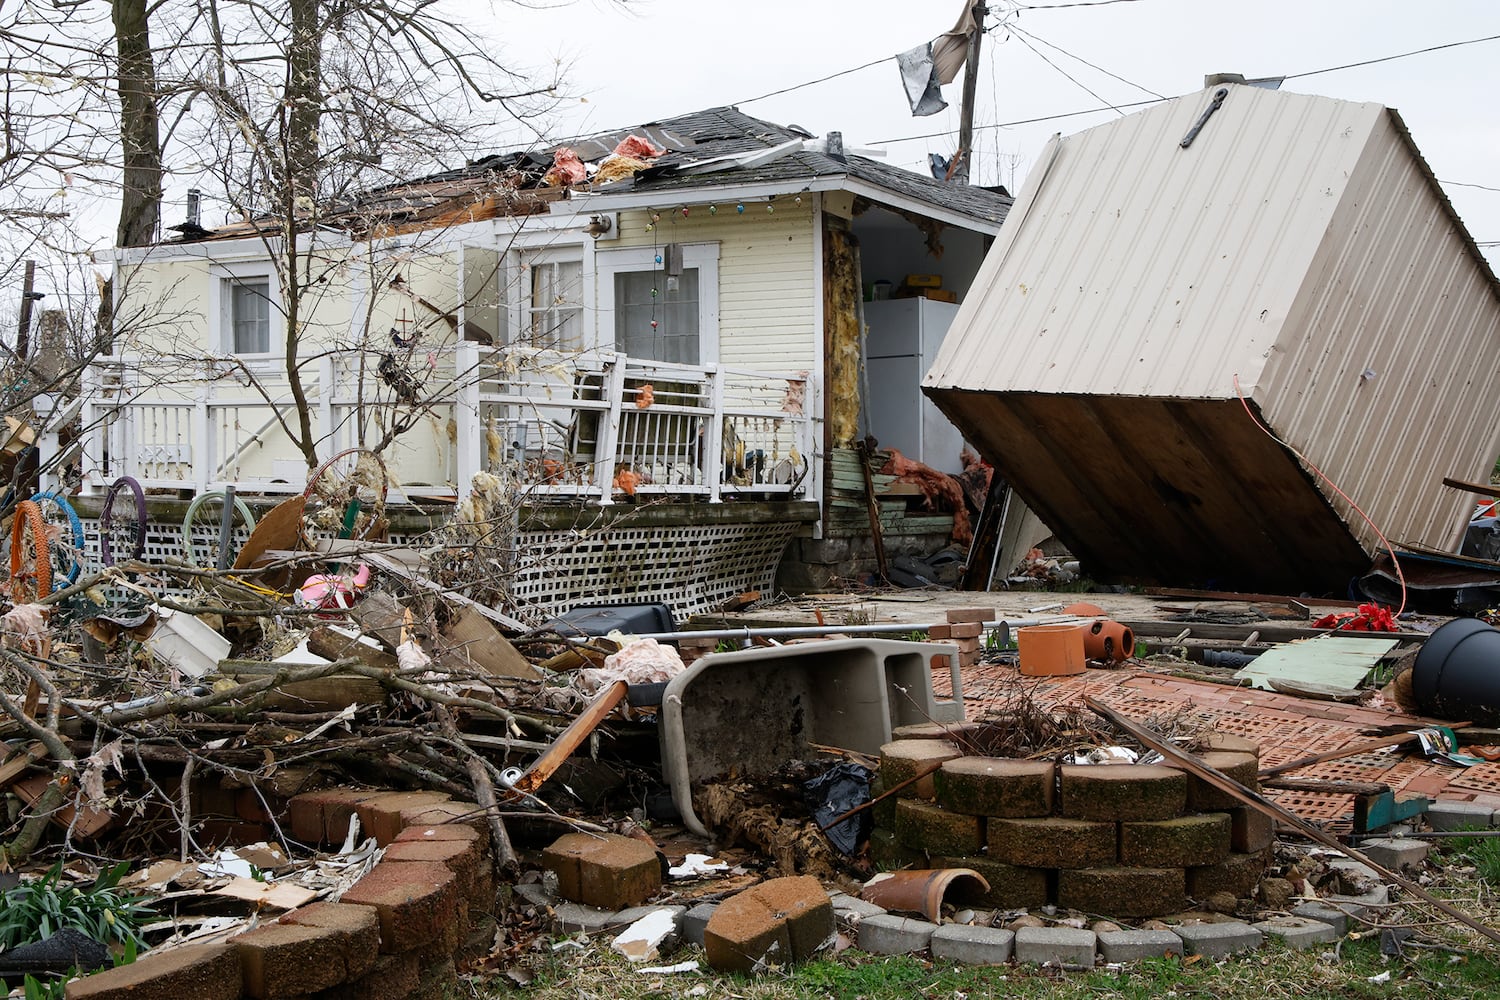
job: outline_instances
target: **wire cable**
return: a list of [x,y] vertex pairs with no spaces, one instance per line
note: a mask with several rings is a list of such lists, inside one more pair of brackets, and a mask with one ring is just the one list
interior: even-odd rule
[[1446,43],[1419,49],[1326,68],[1284,75],[1282,79],[1295,79],[1386,62],[1407,57],[1469,45],[1500,40],[1500,35],[1493,35],[1484,37]]
[[1118,75],[1079,56],[1031,33],[1014,24],[1009,24],[1008,28],[1011,32],[1023,35],[1038,43],[1056,51],[1116,80],[1161,100],[1168,100],[1166,96]]
[[836,72],[817,79],[783,88],[745,100],[734,102],[733,107],[756,102],[822,83],[866,69],[887,62],[893,61],[898,57],[894,54],[877,59],[852,68]]
[[1280,437],[1252,410],[1239,382],[1238,373],[1233,374],[1234,389],[1248,417],[1257,428],[1292,454],[1331,488],[1359,515],[1375,534],[1389,555],[1396,572],[1401,590],[1401,603],[1392,617],[1399,618],[1406,608],[1408,597],[1408,590],[1405,576],[1394,548],[1379,527],[1352,498],[1347,495],[1336,483],[1305,455]]

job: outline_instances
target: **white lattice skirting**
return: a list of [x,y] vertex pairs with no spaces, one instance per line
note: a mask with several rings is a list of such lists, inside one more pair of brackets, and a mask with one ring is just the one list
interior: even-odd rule
[[680,622],[688,616],[717,608],[729,599],[750,589],[771,593],[781,553],[799,525],[791,521],[779,523],[724,523],[695,526],[653,526],[608,528],[582,536],[570,531],[523,531],[520,550],[546,553],[534,567],[519,572],[512,591],[522,618],[545,619],[581,604],[666,603]]
[[[748,589],[771,593],[781,553],[799,525],[791,521],[779,523],[734,523],[693,526],[606,527],[589,531],[523,531],[517,549],[526,554],[530,567],[520,572],[512,587],[516,617],[539,623],[581,604],[666,603],[680,622],[688,616],[713,609]],[[156,563],[183,556],[181,526],[150,522],[144,560]],[[86,564],[90,567],[100,566],[97,519],[84,519]],[[420,544],[419,539],[392,535],[390,542]],[[235,531],[234,549],[243,545],[248,533]],[[206,536],[194,540],[205,550],[212,541]],[[180,597],[188,591],[172,589],[167,592]]]

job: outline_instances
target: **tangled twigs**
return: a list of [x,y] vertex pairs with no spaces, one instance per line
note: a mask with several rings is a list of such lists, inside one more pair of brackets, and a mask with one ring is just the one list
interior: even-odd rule
[[493,784],[483,761],[479,755],[466,747],[449,711],[442,704],[434,708],[434,716],[441,730],[454,746],[463,750],[465,767],[473,785],[477,803],[484,811],[490,827],[496,867],[503,870],[514,868],[516,864],[516,857],[500,812]]

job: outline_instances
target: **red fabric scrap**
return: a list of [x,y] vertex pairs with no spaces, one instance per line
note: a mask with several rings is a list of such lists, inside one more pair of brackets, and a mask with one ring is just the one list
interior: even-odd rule
[[1399,629],[1389,608],[1375,603],[1359,604],[1357,611],[1334,613],[1323,616],[1312,623],[1311,627],[1348,631],[1383,632],[1397,632]]
[[963,490],[955,478],[922,463],[905,457],[898,450],[890,449],[890,458],[881,470],[882,474],[895,475],[899,481],[916,485],[922,490],[925,508],[932,511],[951,512],[953,516],[952,541],[960,545],[967,545],[972,537],[972,528],[965,502]]

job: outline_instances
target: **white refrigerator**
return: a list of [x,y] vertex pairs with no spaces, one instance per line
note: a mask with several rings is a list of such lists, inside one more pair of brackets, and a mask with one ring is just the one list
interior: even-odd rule
[[920,390],[921,382],[936,355],[959,306],[954,304],[919,298],[864,302],[867,331],[866,368],[869,397],[865,402],[869,431],[883,448],[893,448],[942,472],[961,473],[960,454],[965,444],[959,431]]

